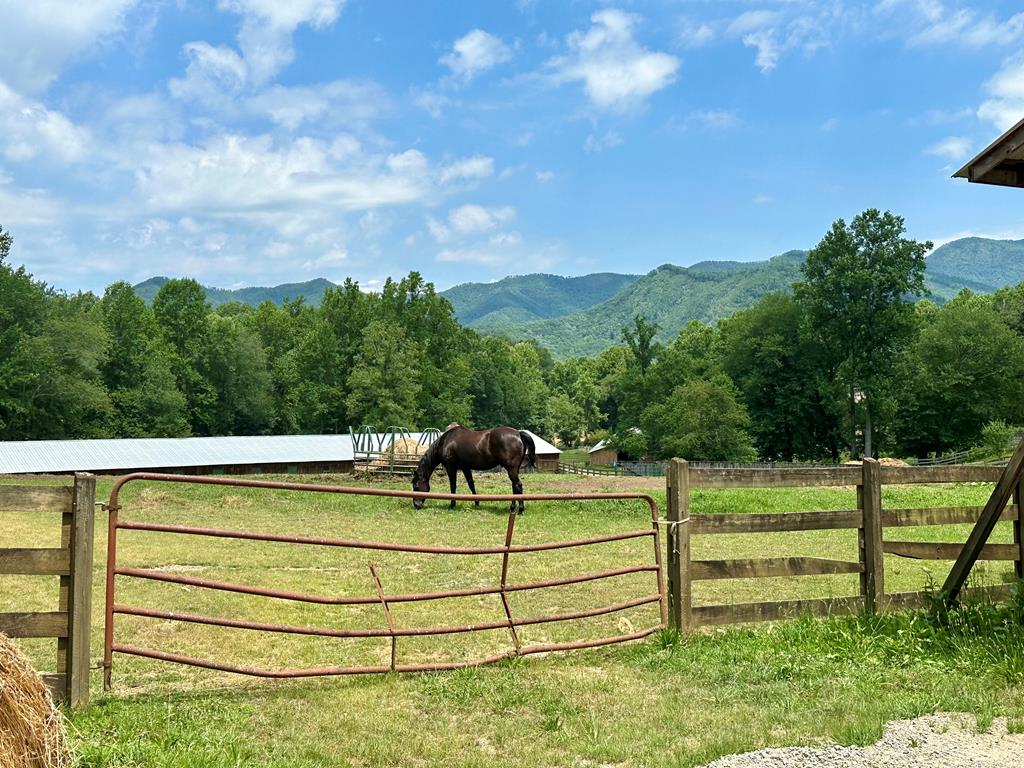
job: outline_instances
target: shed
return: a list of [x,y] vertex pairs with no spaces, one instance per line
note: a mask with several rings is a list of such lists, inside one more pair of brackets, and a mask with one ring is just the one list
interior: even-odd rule
[[588,463],[592,465],[611,466],[615,464],[618,460],[618,451],[614,448],[610,446],[607,439],[603,439],[593,446],[588,452]]
[[1024,118],[993,142],[962,168],[953,175],[957,178],[965,178],[971,182],[1013,187],[1024,187]]

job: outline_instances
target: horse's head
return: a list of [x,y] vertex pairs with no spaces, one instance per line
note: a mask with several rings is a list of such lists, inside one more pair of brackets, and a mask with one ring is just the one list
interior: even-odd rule
[[[412,483],[412,487],[413,491],[417,491],[430,492],[430,481],[431,469],[427,457],[423,457],[418,464],[413,474]],[[418,510],[423,508],[424,504],[424,499],[420,498],[413,498],[413,507]]]

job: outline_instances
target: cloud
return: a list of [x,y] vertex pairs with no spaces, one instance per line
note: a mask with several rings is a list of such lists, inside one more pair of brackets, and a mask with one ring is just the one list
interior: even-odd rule
[[989,97],[979,107],[977,113],[979,118],[992,122],[1001,130],[1005,130],[1016,124],[1024,115],[1024,51],[1006,59],[997,73],[985,83],[984,88]]
[[782,55],[791,50],[800,49],[809,54],[820,48],[828,45],[828,35],[826,29],[827,18],[806,14],[786,18],[781,11],[755,10],[742,13],[726,27],[726,36],[741,39],[744,45],[756,49],[755,64],[765,73],[775,69]]
[[50,110],[38,102],[22,96],[0,81],[0,150],[9,161],[24,162],[40,157],[53,161],[68,163],[79,161],[86,155],[90,141],[90,135],[88,130],[75,124],[60,112]]
[[584,141],[583,148],[586,153],[599,153],[612,148],[619,146],[625,142],[620,134],[613,129],[600,136],[596,133],[589,134]]
[[0,16],[3,28],[0,50],[0,79],[16,90],[28,94],[42,93],[56,77],[66,61],[91,49],[99,42],[121,30],[125,15],[136,4],[136,0],[90,0],[86,2],[69,2],[62,0],[0,0]]
[[446,222],[442,222],[431,216],[426,217],[429,234],[439,243],[446,243],[454,239],[481,234],[495,230],[501,225],[509,223],[515,219],[516,211],[512,206],[486,207],[475,204],[465,204],[450,210]]
[[703,110],[695,110],[689,113],[687,117],[687,122],[697,124],[706,127],[716,129],[726,129],[736,126],[739,122],[738,116],[733,112],[725,110],[707,109]]
[[63,217],[63,205],[53,198],[45,190],[18,188],[9,177],[0,175],[0,209],[3,215],[3,225],[8,229],[20,227],[35,228],[58,226]]
[[450,69],[453,76],[467,83],[480,74],[512,59],[512,49],[499,38],[481,29],[474,29],[454,42],[451,52],[441,57],[438,61]]
[[537,181],[541,184],[546,184],[553,180],[555,176],[554,172],[547,170],[542,171],[537,171],[535,175]]
[[936,156],[950,160],[952,162],[957,162],[965,158],[969,154],[972,143],[964,137],[950,136],[930,146],[925,150],[927,154]]
[[226,94],[237,94],[246,84],[248,77],[248,66],[245,60],[233,49],[227,46],[215,46],[202,41],[187,43],[182,50],[188,62],[184,77],[171,79],[168,83],[169,92],[176,98],[184,100],[192,100],[212,106],[220,104]]
[[1011,45],[1024,37],[1024,13],[1018,13],[1003,19],[998,18],[991,12],[983,14],[973,8],[961,8],[951,9],[938,0],[884,0],[875,6],[875,13],[901,26],[907,38],[906,44],[911,47],[938,45],[955,45],[974,48]]
[[639,20],[637,16],[614,9],[605,9],[591,15],[592,26],[586,31],[576,30],[567,37],[567,45],[571,53],[549,60],[546,66],[554,72],[553,78],[557,83],[581,82],[591,102],[601,109],[625,111],[640,105],[650,96],[674,82],[679,66],[679,58],[663,52],[652,52],[639,45],[634,38],[634,28]]
[[493,158],[478,155],[455,161],[441,168],[439,178],[441,184],[448,184],[459,181],[482,179],[493,175],[494,169],[494,163]]
[[715,38],[715,31],[711,24],[704,22],[699,22],[688,19],[684,19],[681,25],[679,36],[680,43],[685,47],[690,48],[698,48],[708,44]]
[[342,122],[348,124],[359,124],[371,121],[390,109],[390,100],[382,88],[373,82],[338,80],[328,83],[306,86],[287,86],[275,85],[247,99],[244,104],[250,113],[264,115],[277,124],[294,131],[305,123],[315,121],[320,126]]

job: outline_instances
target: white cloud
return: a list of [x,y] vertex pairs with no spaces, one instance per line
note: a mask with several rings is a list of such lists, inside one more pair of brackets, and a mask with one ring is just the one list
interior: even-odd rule
[[412,92],[412,97],[413,103],[418,107],[422,109],[435,118],[441,118],[444,108],[448,106],[451,102],[450,98],[445,95],[429,89]]
[[715,36],[715,32],[711,24],[704,22],[699,22],[688,19],[684,19],[682,23],[679,38],[682,45],[688,48],[699,48],[711,42]]
[[725,110],[707,109],[703,110],[697,110],[690,112],[687,118],[688,122],[698,124],[705,127],[717,129],[726,129],[736,126],[739,122],[738,116],[733,112]]
[[878,4],[877,10],[886,13],[893,13],[905,23],[909,14],[913,25],[907,40],[908,46],[946,45],[953,44],[966,47],[982,47],[1013,44],[1024,37],[1024,13],[1019,13],[1002,20],[991,13],[983,15],[973,8],[960,8],[952,10],[936,0],[905,2],[891,1]]
[[591,15],[592,26],[586,31],[577,30],[566,38],[571,54],[550,60],[546,65],[553,71],[556,82],[582,82],[590,101],[599,108],[624,111],[643,103],[649,96],[673,83],[679,66],[679,58],[663,52],[652,52],[638,44],[634,38],[634,29],[639,17],[614,9],[605,9]]
[[136,0],[90,0],[86,2],[69,2],[65,0],[0,0],[0,18],[3,30],[0,45],[0,78],[16,90],[30,94],[41,93],[51,83],[67,60],[87,51],[103,39],[118,32],[121,28],[125,14],[136,4]]
[[583,148],[586,153],[599,153],[612,148],[619,146],[625,142],[620,134],[614,130],[610,130],[602,136],[595,133],[589,134],[584,141]]
[[455,161],[445,166],[440,170],[439,179],[442,185],[458,181],[482,179],[493,175],[494,169],[494,163],[493,158],[478,155]]
[[726,27],[726,36],[741,39],[743,44],[756,50],[755,64],[764,72],[769,72],[776,67],[782,55],[791,50],[800,49],[809,54],[820,48],[828,45],[828,35],[826,30],[827,14],[822,16],[807,14],[785,17],[780,11],[756,10],[742,13]]
[[3,216],[3,226],[8,229],[22,227],[53,227],[61,223],[64,207],[44,190],[18,188],[9,177],[0,175],[0,210]]
[[355,124],[371,121],[391,107],[385,92],[376,83],[345,80],[339,80],[319,85],[286,87],[279,84],[266,89],[246,100],[246,106],[252,113],[266,115],[275,123],[291,130],[296,130],[304,123],[315,121],[320,125],[340,122]]
[[542,171],[537,171],[535,175],[538,183],[542,184],[546,184],[553,180],[555,176],[554,172],[547,170]]
[[957,162],[965,158],[969,153],[971,146],[971,141],[963,137],[953,136],[949,136],[930,146],[924,151],[928,154],[947,159],[952,162]]
[[1004,61],[999,71],[983,86],[989,97],[978,108],[978,116],[993,123],[1001,130],[1009,129],[1024,116],[1024,53],[1018,53]]
[[499,38],[481,29],[474,29],[454,42],[451,52],[441,57],[439,61],[450,69],[453,76],[467,83],[479,74],[508,61],[512,58],[512,49]]
[[514,220],[516,215],[516,209],[510,206],[486,207],[475,204],[465,204],[450,210],[445,223],[431,216],[426,218],[428,231],[437,242],[443,244],[457,238],[482,234],[493,230]]
[[188,61],[184,78],[169,79],[168,88],[174,97],[184,100],[194,100],[209,106],[215,106],[221,103],[225,95],[238,93],[245,85],[248,77],[248,67],[244,59],[232,48],[225,46],[214,46],[202,41],[186,43],[183,52]]
[[52,111],[38,102],[21,96],[0,81],[0,150],[7,159],[16,162],[24,162],[41,156],[50,160],[70,163],[83,159],[88,149],[90,137],[88,130],[75,124],[60,112]]

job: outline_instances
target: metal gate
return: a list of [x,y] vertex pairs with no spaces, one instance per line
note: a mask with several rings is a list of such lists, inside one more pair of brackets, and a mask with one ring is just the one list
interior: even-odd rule
[[[667,626],[668,610],[660,548],[659,513],[655,500],[646,494],[628,493],[485,495],[446,494],[239,479],[141,472],[127,475],[115,482],[109,501],[103,670],[105,690],[110,688],[114,652],[205,668],[267,678],[284,678],[374,673],[449,670],[481,665],[517,656],[602,646],[643,638]],[[651,524],[645,528],[580,539],[527,544],[513,544],[517,515],[509,513],[503,543],[487,547],[413,545],[390,542],[277,534],[266,532],[219,529],[120,519],[119,493],[125,484],[140,480],[182,484],[211,485],[361,496],[491,502],[536,501],[638,500],[648,504]],[[119,567],[117,533],[122,530],[140,531],[323,547],[464,556],[501,556],[501,565],[493,584],[437,592],[386,594],[377,570],[368,564],[376,592],[364,595],[332,596],[291,592],[247,584],[212,580],[147,568]],[[384,638],[390,640],[390,665],[271,669],[238,665],[115,642],[115,615],[127,615],[263,632],[342,638]],[[380,604],[385,623],[378,628],[345,629],[275,624],[117,603],[115,591],[117,577],[154,580],[205,589],[332,606]],[[645,563],[539,581],[516,583],[507,581],[511,555],[573,548],[648,537],[652,543],[652,558]],[[578,584],[643,572],[654,574],[656,591],[597,608],[523,617],[514,617],[508,598],[509,593]],[[657,602],[660,612],[660,623],[641,630],[562,643],[521,644],[517,629],[524,626],[589,618]],[[445,635],[507,629],[511,646],[506,652],[468,661],[433,663],[398,663],[398,637]],[[393,604],[475,596],[500,595],[505,620],[467,625],[401,627],[395,624],[390,610]]]

